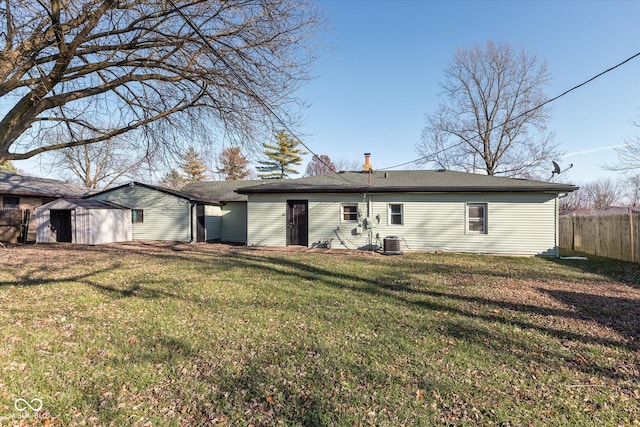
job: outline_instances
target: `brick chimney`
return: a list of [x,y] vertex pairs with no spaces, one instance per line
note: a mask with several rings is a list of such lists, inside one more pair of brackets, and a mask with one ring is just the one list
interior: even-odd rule
[[362,171],[365,172],[369,172],[373,171],[373,167],[370,162],[370,158],[371,154],[369,153],[364,153],[365,159],[365,163],[362,167]]

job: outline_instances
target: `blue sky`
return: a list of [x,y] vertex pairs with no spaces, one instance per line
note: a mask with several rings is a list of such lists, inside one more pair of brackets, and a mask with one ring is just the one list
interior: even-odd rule
[[[315,153],[328,155],[332,158],[363,162],[363,152],[371,152],[374,168],[384,168],[417,159],[415,145],[420,141],[425,115],[435,110],[445,67],[457,48],[483,44],[488,40],[507,42],[547,62],[552,81],[547,90],[548,97],[554,97],[640,51],[640,1],[496,1],[320,0],[319,6],[328,19],[328,29],[319,34],[323,52],[312,73],[317,77],[297,93],[309,106],[301,112],[305,119],[298,135]],[[617,174],[601,169],[598,165],[616,160],[614,148],[640,133],[640,128],[631,125],[632,120],[640,121],[640,57],[551,104],[552,116],[549,127],[565,156],[557,160],[563,167],[573,162],[574,166],[561,179],[578,184]],[[40,176],[35,159],[15,163],[18,168]],[[304,173],[305,163],[298,169]]]
[[[420,141],[425,114],[434,111],[438,103],[443,71],[457,48],[484,44],[487,40],[504,41],[547,62],[552,81],[546,92],[552,98],[640,51],[640,1],[423,1],[321,0],[320,5],[330,22],[330,29],[322,34],[322,41],[327,47],[315,68],[316,79],[298,92],[308,104],[300,136],[314,152],[336,158],[362,161],[363,152],[371,152],[373,167],[382,168],[410,161],[418,157],[414,146]],[[557,160],[562,166],[575,165],[562,177],[564,181],[587,182],[598,178],[617,175],[599,168],[599,164],[614,161],[617,155],[612,148],[639,134],[640,129],[629,124],[633,120],[640,121],[640,57],[551,104],[552,114],[549,127],[565,156]]]

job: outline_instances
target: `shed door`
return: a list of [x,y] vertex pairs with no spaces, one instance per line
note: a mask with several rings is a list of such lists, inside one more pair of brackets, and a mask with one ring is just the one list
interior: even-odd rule
[[205,223],[205,206],[202,204],[197,204],[196,207],[196,242],[203,242],[206,240]]
[[51,229],[56,235],[56,242],[72,242],[71,214],[71,210],[50,210],[50,223]]
[[307,213],[308,201],[292,200],[287,201],[288,206],[287,211],[287,245],[293,245],[308,246],[308,218]]

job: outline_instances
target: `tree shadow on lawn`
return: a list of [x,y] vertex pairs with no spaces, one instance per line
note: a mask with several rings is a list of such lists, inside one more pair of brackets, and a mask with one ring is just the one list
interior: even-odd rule
[[[336,276],[335,272],[281,257],[259,257],[244,253],[235,255],[236,259],[252,267],[313,282],[326,286],[370,295],[386,297],[418,308],[444,312],[457,315],[475,321],[480,320],[492,323],[514,326],[527,330],[534,330],[557,339],[561,342],[571,340],[587,344],[593,344],[620,348],[625,350],[638,351],[640,346],[636,339],[637,321],[630,313],[638,312],[638,301],[627,300],[617,303],[630,305],[630,309],[616,321],[605,321],[598,316],[585,316],[584,312],[502,301],[479,297],[426,289],[417,289],[415,285],[405,286],[397,281],[395,275],[368,280],[358,276],[342,273]],[[593,320],[616,331],[625,337],[625,341],[591,335],[539,324],[516,314],[522,313],[528,316],[554,316],[578,321]],[[615,379],[627,378],[627,374],[596,365],[582,364],[579,368],[588,372],[600,372]],[[476,331],[465,335],[466,339],[495,344],[497,337],[495,332],[487,331],[480,333]],[[511,340],[506,340],[500,348],[506,349],[523,344],[519,344]],[[520,353],[524,355],[527,351],[526,344]],[[592,303],[597,305],[599,300],[594,296]],[[564,359],[563,355],[556,355],[552,357]],[[444,302],[451,301],[451,305]]]
[[586,260],[576,259],[548,258],[549,262],[573,271],[577,271],[600,276],[609,280],[625,284],[636,289],[640,289],[640,264],[609,258],[601,257],[589,254],[577,253],[563,250],[562,256],[577,256],[587,258]]
[[177,294],[148,286],[150,283],[148,279],[143,280],[131,280],[129,277],[125,282],[129,282],[124,286],[112,285],[107,285],[99,282],[94,278],[101,274],[108,273],[123,267],[122,262],[115,262],[109,266],[99,269],[90,270],[75,274],[71,274],[60,277],[51,278],[51,271],[49,267],[45,266],[30,269],[24,268],[15,276],[16,280],[6,280],[0,281],[0,288],[13,286],[18,287],[29,287],[54,285],[64,283],[78,283],[89,286],[111,297],[120,298],[136,297],[146,299],[172,298],[192,301]]

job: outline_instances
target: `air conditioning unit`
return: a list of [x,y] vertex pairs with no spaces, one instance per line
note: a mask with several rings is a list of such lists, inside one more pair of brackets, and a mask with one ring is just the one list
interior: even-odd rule
[[383,239],[383,253],[386,255],[402,255],[403,253],[400,248],[400,244],[401,240],[398,236],[388,236]]

